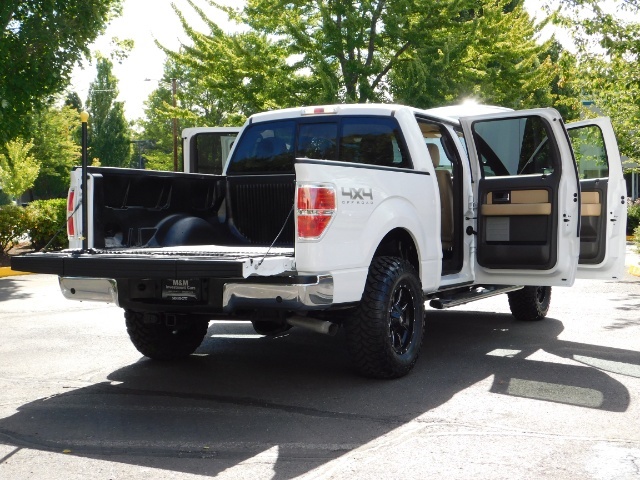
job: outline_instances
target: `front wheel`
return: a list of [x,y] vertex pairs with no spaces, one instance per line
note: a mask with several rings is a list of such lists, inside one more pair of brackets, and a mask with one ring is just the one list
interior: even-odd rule
[[393,257],[376,257],[371,264],[360,304],[352,316],[345,324],[345,330],[348,349],[357,370],[365,376],[376,378],[397,378],[405,375],[414,367],[420,352],[424,331],[424,304],[422,288],[416,271],[407,261]]
[[169,318],[164,314],[151,314],[126,310],[125,316],[127,331],[133,344],[138,351],[149,358],[159,360],[172,360],[187,357],[197,349],[206,335],[208,328],[208,319],[195,316],[173,316]]
[[524,321],[539,321],[546,317],[550,306],[551,294],[551,287],[547,286],[528,286],[516,291],[508,293],[509,306],[512,313],[517,320]]

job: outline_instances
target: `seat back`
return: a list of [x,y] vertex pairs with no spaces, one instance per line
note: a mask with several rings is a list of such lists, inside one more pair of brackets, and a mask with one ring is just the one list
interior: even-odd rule
[[441,242],[444,250],[448,250],[452,248],[454,239],[453,185],[451,174],[448,170],[438,170],[440,163],[440,152],[436,144],[427,144],[428,150],[434,165],[441,203]]

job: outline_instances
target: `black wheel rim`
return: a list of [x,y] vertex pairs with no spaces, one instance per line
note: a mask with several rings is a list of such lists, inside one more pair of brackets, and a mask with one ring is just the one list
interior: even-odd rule
[[391,305],[389,311],[389,338],[391,346],[394,352],[399,355],[405,354],[408,350],[412,343],[415,325],[415,304],[414,297],[407,282],[401,282],[396,287],[393,293]]

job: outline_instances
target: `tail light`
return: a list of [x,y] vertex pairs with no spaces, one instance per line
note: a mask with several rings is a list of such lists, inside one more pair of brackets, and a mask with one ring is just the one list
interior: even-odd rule
[[75,227],[73,215],[75,206],[75,190],[70,189],[68,194],[67,203],[67,233],[69,238],[75,237]]
[[336,211],[336,193],[334,187],[326,185],[299,185],[297,188],[297,235],[299,239],[312,240],[317,240],[323,235],[330,223]]

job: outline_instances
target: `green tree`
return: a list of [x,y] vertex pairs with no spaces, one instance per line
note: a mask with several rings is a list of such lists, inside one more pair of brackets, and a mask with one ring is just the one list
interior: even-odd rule
[[65,98],[64,105],[72,108],[81,113],[83,106],[82,101],[79,96],[77,92],[68,92]]
[[34,146],[32,152],[41,166],[39,174],[31,191],[33,198],[45,199],[65,197],[69,186],[69,177],[71,168],[80,162],[80,148],[76,133],[81,123],[78,111],[68,106],[51,106],[34,116],[34,123],[32,129],[33,142]]
[[637,133],[637,127],[640,122],[640,70],[638,64],[640,53],[640,24],[637,20],[640,14],[640,2],[636,0],[620,0],[604,3],[593,0],[565,0],[555,10],[551,10],[550,19],[570,32],[576,51],[575,58],[580,75],[573,76],[574,89],[579,92],[579,99],[585,101],[585,105],[581,112],[583,116],[607,115],[611,118],[617,137],[621,153],[640,163],[640,139]]
[[97,0],[89,2],[85,0],[3,0],[0,4],[0,124],[0,145],[23,133],[30,122],[29,115],[44,106],[51,96],[60,92],[68,85],[73,66],[84,56],[89,56],[89,46],[104,29],[111,17],[119,12],[121,0]]
[[[355,2],[344,0],[320,0],[316,2],[281,0],[248,0],[243,8],[223,7],[210,0],[240,26],[240,33],[226,33],[191,2],[208,26],[209,33],[200,33],[189,26],[181,12],[177,12],[192,43],[176,51],[165,50],[171,63],[186,70],[187,76],[179,95],[182,100],[191,96],[191,107],[180,104],[182,114],[216,121],[218,125],[238,124],[253,112],[307,104],[348,102],[395,101],[426,107],[454,102],[469,96],[488,102],[517,107],[548,105],[560,97],[554,89],[562,74],[552,58],[552,42],[540,45],[535,40],[538,31],[518,0],[416,0],[412,1],[366,0]],[[156,105],[155,109],[167,113],[167,106]]]
[[26,142],[22,139],[18,138],[7,143],[5,147],[8,155],[0,154],[0,185],[5,193],[12,197],[17,199],[26,191],[33,186],[40,170],[40,166],[35,157],[30,154],[33,144],[32,142]]
[[521,108],[551,105],[554,101],[552,90],[558,70],[550,55],[551,42],[540,44],[536,41],[536,27],[520,2],[504,1],[482,2],[481,8],[454,12],[448,11],[435,22],[433,17],[424,31],[427,36],[414,41],[414,46],[395,67],[390,76],[393,94],[396,101],[426,108],[459,101],[464,98],[472,98],[482,102],[515,108]]
[[145,148],[138,146],[144,150],[135,152],[143,156],[148,160],[146,167],[150,169],[163,170],[173,170],[173,141],[171,109],[172,95],[171,90],[160,84],[159,88],[153,91],[145,103],[145,118],[140,123],[142,129],[141,133],[137,136],[136,140],[141,142],[147,139],[153,145],[147,144]]
[[[189,127],[204,126],[237,125],[242,123],[245,117],[232,111],[224,112],[224,105],[229,105],[228,108],[234,108],[228,96],[219,101],[216,95],[222,95],[222,89],[214,91],[207,87],[210,83],[201,80],[197,68],[195,71],[186,65],[179,64],[168,58],[165,64],[165,71],[162,79],[158,81],[158,88],[152,92],[145,103],[145,117],[139,124],[142,130],[136,140],[145,140],[142,154],[147,160],[147,169],[173,170],[173,117],[177,118],[178,130]],[[173,108],[172,80],[176,78],[177,90],[177,108]],[[234,90],[229,84],[229,89]]]
[[300,64],[290,64],[291,53],[285,43],[261,31],[249,30],[238,33],[227,34],[200,9],[188,0],[209,28],[209,34],[203,34],[192,28],[181,13],[174,7],[193,45],[183,47],[176,52],[163,48],[168,57],[165,80],[176,77],[179,82],[180,117],[186,119],[199,119],[203,124],[226,125],[237,125],[242,123],[247,116],[257,111],[308,103],[309,99],[318,97],[313,92],[311,77],[300,73]]
[[124,110],[123,103],[116,101],[118,95],[117,80],[112,72],[112,61],[100,56],[97,60],[97,70],[96,79],[91,83],[86,104],[90,116],[88,140],[90,156],[93,160],[98,160],[102,166],[127,166],[130,158],[130,133],[128,124],[124,116]]

